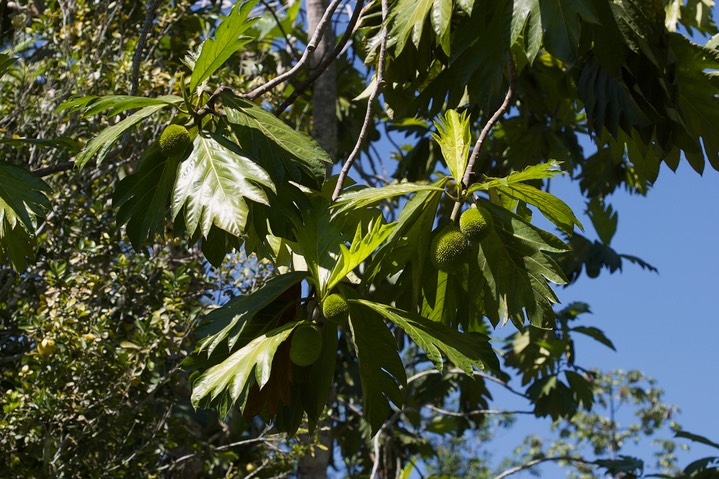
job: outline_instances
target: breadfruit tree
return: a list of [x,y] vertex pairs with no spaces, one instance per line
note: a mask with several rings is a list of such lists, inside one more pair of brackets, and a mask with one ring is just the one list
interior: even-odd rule
[[[233,2],[197,42],[165,65],[167,83],[146,97],[137,94],[152,78],[140,79],[139,67],[159,2],[149,2],[132,65],[129,94],[66,95],[56,114],[75,125],[65,135],[49,138],[7,138],[14,145],[70,145],[67,165],[34,172],[8,161],[0,162],[0,252],[20,272],[35,260],[38,233],[51,207],[51,187],[42,178],[70,167],[109,176],[114,193],[110,207],[124,231],[122,242],[141,252],[168,237],[179,237],[214,267],[241,250],[272,264],[272,273],[260,288],[233,298],[202,317],[195,331],[199,341],[182,366],[191,373],[193,406],[216,409],[223,417],[236,408],[246,417],[259,416],[280,431],[294,434],[305,424],[311,434],[319,424],[330,424],[345,458],[361,457],[353,466],[366,474],[382,466],[392,476],[421,454],[421,442],[400,440],[428,423],[422,411],[426,404],[442,404],[457,391],[461,410],[490,410],[490,381],[506,385],[510,373],[521,375],[525,396],[537,416],[570,417],[593,404],[593,377],[574,362],[572,334],[585,334],[611,346],[599,329],[573,325],[572,307],[559,310],[556,286],[620,267],[624,260],[651,268],[639,258],[615,252],[610,245],[617,223],[607,196],[620,187],[645,195],[663,163],[674,169],[684,161],[701,174],[707,164],[719,170],[719,102],[716,70],[719,66],[716,36],[698,44],[681,31],[717,34],[708,1],[554,0],[389,0],[330,2],[316,29],[304,35],[296,23],[301,2]],[[338,65],[338,148],[334,159],[310,135],[313,111],[307,95],[315,79],[332,63]],[[545,187],[558,175],[571,175],[583,191],[599,241],[590,241],[572,210]],[[327,28],[335,29],[339,40],[312,69],[304,68]],[[391,447],[374,440],[374,458],[357,452],[369,446],[341,440],[353,428],[365,438],[398,437]],[[490,340],[494,329],[516,328],[512,352],[500,356]],[[16,74],[25,60],[21,51],[0,56],[0,74]],[[485,413],[455,420],[451,427],[459,432],[482,423]],[[375,149],[380,138],[387,143],[407,142],[387,159]],[[54,343],[39,342],[39,355],[53,355]],[[536,213],[553,225],[552,232],[536,226]],[[595,151],[585,156],[581,143],[591,142]],[[203,5],[185,4],[188,17]],[[86,127],[94,122],[107,126],[98,132]],[[327,174],[336,162],[338,174]]]

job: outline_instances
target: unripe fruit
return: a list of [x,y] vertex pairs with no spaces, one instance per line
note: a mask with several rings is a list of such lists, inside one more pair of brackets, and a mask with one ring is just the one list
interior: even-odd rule
[[52,355],[55,351],[55,341],[50,338],[44,338],[37,346],[38,352],[41,356],[46,357]]
[[347,319],[349,311],[349,305],[342,295],[334,293],[328,296],[322,303],[322,315],[329,321],[336,324],[342,323]]
[[489,212],[483,208],[470,208],[463,213],[460,217],[459,225],[462,232],[470,241],[480,241],[486,237],[490,231],[492,226],[492,218]]
[[439,269],[446,272],[454,272],[462,263],[464,259],[464,254],[468,248],[467,239],[457,226],[451,226],[446,228],[434,237],[430,245],[430,258],[433,264]]
[[322,349],[322,335],[318,328],[311,324],[302,324],[296,327],[292,335],[290,347],[290,360],[298,366],[308,366],[314,363],[318,359]]
[[163,131],[160,137],[159,143],[161,151],[166,157],[180,156],[192,142],[188,131],[184,126],[176,124],[169,124]]

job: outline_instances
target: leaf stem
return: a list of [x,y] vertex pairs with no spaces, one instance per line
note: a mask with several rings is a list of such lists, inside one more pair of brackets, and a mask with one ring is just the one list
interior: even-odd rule
[[386,21],[388,14],[388,0],[382,0],[382,20],[383,26],[381,34],[379,56],[376,73],[376,84],[367,102],[367,107],[362,127],[353,150],[345,162],[339,175],[332,197],[333,202],[339,197],[344,182],[353,164],[359,156],[367,136],[372,117],[373,105],[385,85],[384,72],[386,59],[388,36]]
[[[493,114],[482,129],[478,138],[475,144],[463,177],[461,186],[464,196],[474,173],[475,166],[485,140],[494,126],[508,110],[516,88],[516,70],[510,53],[507,53],[508,58],[507,62],[509,81],[507,92],[503,101],[499,108]],[[455,221],[461,207],[461,202],[456,202],[451,217]]]
[[316,49],[319,42],[322,37],[327,26],[328,26],[335,11],[343,0],[333,0],[325,12],[315,30],[300,59],[291,69],[260,86],[248,93],[241,95],[244,98],[252,100],[265,93],[277,85],[287,80],[297,74],[304,65],[309,59],[312,52]]
[[365,0],[359,0],[356,5],[345,32],[340,40],[331,53],[322,58],[322,61],[310,73],[305,81],[294,90],[290,96],[286,99],[275,109],[274,113],[278,116],[288,108],[308,87],[314,83],[317,79],[340,54],[343,50],[354,32]]

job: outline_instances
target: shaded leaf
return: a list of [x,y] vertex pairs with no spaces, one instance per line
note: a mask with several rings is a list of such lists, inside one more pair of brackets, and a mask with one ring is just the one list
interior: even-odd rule
[[412,339],[425,353],[439,371],[443,370],[442,352],[455,365],[463,370],[466,374],[471,375],[474,367],[498,371],[500,366],[497,357],[489,343],[489,337],[479,333],[461,333],[440,323],[429,320],[419,315],[381,304],[364,300],[350,300],[371,309],[398,326],[408,334]]
[[595,327],[578,326],[571,328],[571,330],[585,335],[590,337],[603,344],[613,350],[616,350],[611,340],[607,337],[603,331]]
[[485,309],[491,322],[495,325],[511,319],[518,328],[523,326],[525,312],[532,325],[544,328],[554,326],[554,313],[551,305],[559,301],[547,282],[558,284],[566,284],[566,279],[560,267],[545,253],[560,253],[568,251],[568,247],[556,237],[530,224],[520,217],[501,207],[483,201],[481,205],[492,214],[494,226],[492,231],[479,245],[479,255],[477,259],[484,288]]
[[126,231],[134,248],[138,250],[142,248],[146,241],[157,233],[162,234],[164,230],[173,187],[180,158],[176,157],[168,158],[161,153],[157,145],[153,144],[144,154],[136,171],[121,180],[117,186],[113,198],[114,205],[119,206],[118,215],[118,224],[127,224]]
[[719,443],[714,442],[703,436],[699,435],[684,430],[680,430],[675,432],[675,437],[688,439],[694,442],[700,443],[714,448],[719,449]]
[[21,271],[34,256],[33,250],[34,242],[33,238],[39,217],[40,219],[51,206],[46,194],[51,189],[44,181],[22,168],[5,162],[0,162],[0,251],[9,258],[16,270]]
[[75,161],[77,167],[82,168],[90,159],[96,155],[96,163],[100,164],[108,153],[113,145],[125,131],[150,116],[165,108],[169,104],[164,103],[146,107],[139,110],[112,126],[106,128],[89,141],[83,150],[76,156]]
[[365,418],[370,425],[373,435],[378,432],[391,412],[390,401],[399,407],[402,401],[400,386],[406,386],[406,373],[397,351],[397,344],[394,337],[383,321],[375,314],[363,308],[361,314],[355,310],[350,302],[351,311],[349,322],[352,342],[358,360],[361,382]]
[[575,0],[568,2],[561,0],[536,0],[540,7],[542,26],[544,33],[544,47],[553,55],[566,62],[571,62],[576,58],[581,32],[582,21],[593,23],[598,23],[598,19],[591,0]]
[[278,187],[288,180],[294,181],[310,187],[319,187],[324,180],[326,164],[331,164],[332,160],[313,138],[306,134],[290,127],[270,112],[251,102],[242,99],[226,91],[221,98],[229,122],[241,149],[254,158],[270,175]]

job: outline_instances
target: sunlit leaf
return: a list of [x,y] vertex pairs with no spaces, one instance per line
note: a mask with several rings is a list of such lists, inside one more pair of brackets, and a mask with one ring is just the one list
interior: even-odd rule
[[184,219],[187,230],[192,235],[198,229],[205,238],[213,224],[236,237],[242,235],[247,221],[248,211],[247,200],[268,205],[267,196],[263,188],[274,191],[274,185],[265,171],[251,159],[238,152],[232,144],[212,133],[201,133],[194,139],[192,151],[187,159],[182,162],[179,168],[172,201],[172,214],[174,219],[184,209]]
[[329,277],[327,286],[322,289],[329,291],[374,252],[387,238],[393,230],[396,224],[383,224],[379,221],[376,221],[369,226],[369,230],[365,235],[362,229],[362,225],[359,224],[354,238],[349,248],[340,243],[340,250],[341,256],[332,271]]
[[261,388],[266,384],[269,379],[272,361],[279,345],[287,339],[297,323],[289,323],[256,338],[245,346],[230,355],[227,359],[204,372],[194,383],[191,397],[192,403],[196,406],[208,395],[212,401],[222,393],[227,393],[232,401],[236,401],[247,388],[255,383]]
[[256,20],[247,18],[253,8],[257,4],[257,0],[252,0],[237,5],[233,8],[228,16],[222,20],[216,30],[214,39],[209,38],[204,42],[199,56],[195,62],[190,83],[190,90],[194,92],[197,87],[214,73],[218,69],[235,53],[254,38],[247,36],[242,36]]
[[379,188],[366,188],[353,191],[341,195],[333,205],[336,209],[336,213],[342,213],[354,209],[360,208],[374,204],[386,199],[398,196],[425,191],[443,191],[442,185],[444,181],[440,183],[425,184],[411,183],[403,183],[391,185]]
[[460,113],[454,110],[447,110],[443,116],[435,124],[438,132],[431,135],[440,146],[443,156],[452,176],[459,185],[462,182],[468,162],[471,137],[469,126],[469,119],[466,112]]

